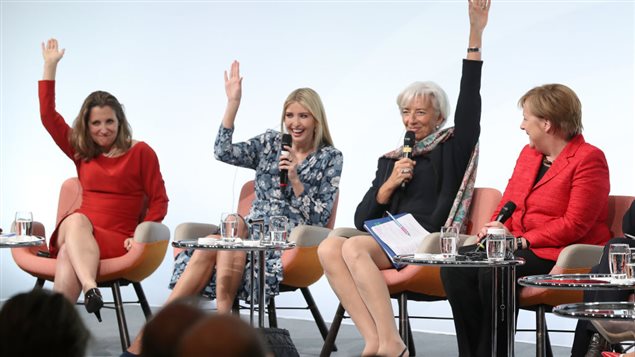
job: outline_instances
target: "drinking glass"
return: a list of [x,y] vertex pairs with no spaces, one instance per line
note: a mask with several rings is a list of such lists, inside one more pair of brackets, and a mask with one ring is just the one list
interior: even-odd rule
[[457,227],[451,226],[447,227],[441,227],[440,236],[440,250],[443,258],[450,258],[456,256],[457,252],[458,231]]
[[32,212],[28,211],[18,211],[15,215],[15,220],[16,236],[31,236],[32,232],[32,227],[33,219]]
[[237,232],[239,222],[239,218],[238,214],[234,213],[222,213],[221,216],[220,233],[221,231],[221,241],[226,242],[234,242]]
[[627,278],[631,280],[635,280],[635,248],[629,248],[629,252],[627,264]]
[[506,233],[505,229],[499,228],[488,228],[487,233],[486,240],[487,238],[486,245],[487,257],[489,261],[500,261],[504,260],[505,256],[506,248]]
[[285,244],[287,242],[287,238],[288,218],[284,216],[271,216],[269,224],[269,230],[272,244],[277,245]]
[[609,247],[609,266],[611,275],[613,279],[627,279],[627,262],[629,258],[628,256],[630,253],[630,246],[626,244],[611,244]]

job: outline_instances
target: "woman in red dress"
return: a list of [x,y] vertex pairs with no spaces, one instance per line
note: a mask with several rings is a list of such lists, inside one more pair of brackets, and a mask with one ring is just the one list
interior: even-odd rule
[[65,53],[58,48],[57,40],[51,38],[42,48],[44,63],[43,80],[39,82],[40,113],[43,125],[63,152],[74,162],[82,189],[82,203],[79,209],[65,217],[59,222],[50,240],[50,253],[57,258],[53,290],[63,293],[72,302],[76,301],[80,293],[84,292],[85,308],[90,313],[94,313],[101,322],[100,311],[103,301],[96,282],[99,260],[124,255],[133,243],[131,239],[143,213],[146,201],[147,209],[143,221],[161,221],[166,215],[168,201],[156,154],[146,143],[132,139],[131,130],[121,105],[113,95],[103,91],[92,92],[85,100],[71,128],[55,108],[55,80],[57,65]]

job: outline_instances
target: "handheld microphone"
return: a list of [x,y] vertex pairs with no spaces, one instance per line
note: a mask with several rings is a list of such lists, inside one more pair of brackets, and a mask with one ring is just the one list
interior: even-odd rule
[[[284,134],[282,135],[280,156],[287,155],[288,155],[289,152],[283,147],[285,146],[291,146],[292,144],[292,138],[290,134]],[[288,184],[288,171],[285,169],[281,169],[279,174],[280,182],[279,187],[281,188],[285,188]]]
[[[495,219],[495,221],[497,221],[501,223],[505,223],[511,216],[515,210],[516,209],[516,205],[513,201],[509,201],[504,204],[504,205],[499,212]],[[478,247],[482,249],[486,248],[485,247],[483,243],[483,241],[482,241],[478,243]]]
[[[412,157],[412,150],[415,143],[415,132],[413,131],[406,131],[404,138],[404,142],[402,150],[402,158],[406,158],[411,159]],[[405,181],[401,183],[401,187],[405,189],[406,183]]]

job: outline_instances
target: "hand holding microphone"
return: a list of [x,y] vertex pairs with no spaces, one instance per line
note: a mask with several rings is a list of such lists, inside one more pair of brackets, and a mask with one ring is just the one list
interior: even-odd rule
[[[509,201],[505,203],[505,204],[501,209],[493,222],[497,222],[501,225],[507,221],[511,216],[515,210],[516,209],[516,205],[513,201]],[[477,243],[477,249],[485,249],[485,247],[482,240]],[[482,234],[481,234],[479,238],[480,238],[484,235]]]
[[[412,152],[415,142],[415,132],[411,131],[406,131],[404,138],[404,142],[402,150],[402,158],[406,158],[410,160],[412,159]],[[409,168],[404,168],[400,169],[400,173],[408,176],[402,179],[401,187],[403,190],[406,186],[406,183],[411,179],[413,174],[412,172],[412,168],[408,167]]]
[[[280,167],[283,163],[283,160],[290,162],[289,153],[285,147],[285,146],[292,147],[292,138],[290,134],[283,134],[282,136],[280,154]],[[288,184],[288,169],[284,168],[285,169],[281,168],[279,175],[280,181],[280,185],[279,183],[280,188],[285,188]]]

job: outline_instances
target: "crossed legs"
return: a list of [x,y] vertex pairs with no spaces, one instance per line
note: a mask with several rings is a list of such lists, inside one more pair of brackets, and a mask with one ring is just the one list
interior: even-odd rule
[[100,254],[98,245],[93,235],[93,228],[91,222],[85,215],[78,213],[74,213],[65,218],[58,230],[57,243],[59,251],[57,258],[54,285],[53,290],[61,293],[65,296],[73,303],[75,303],[81,292],[85,292],[97,286],[96,281],[97,272]]
[[404,351],[405,345],[398,332],[393,313],[388,288],[379,269],[393,268],[391,263],[381,248],[371,236],[362,235],[349,238],[331,236],[322,242],[318,248],[318,254],[326,276],[331,286],[342,304],[351,317],[365,341],[365,345],[362,355],[396,356]]

